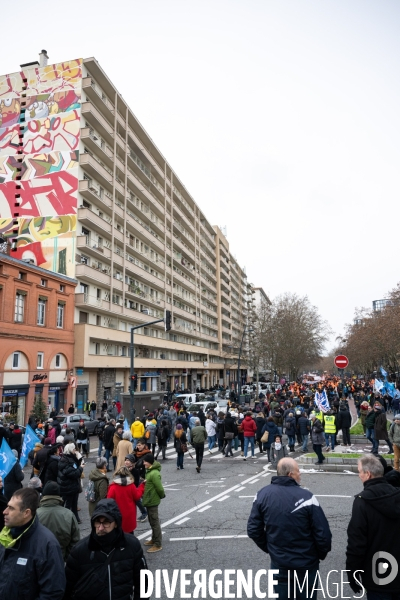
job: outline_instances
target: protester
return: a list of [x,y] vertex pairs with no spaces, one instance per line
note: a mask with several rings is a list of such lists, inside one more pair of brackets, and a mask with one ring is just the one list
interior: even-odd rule
[[[397,559],[400,555],[400,489],[392,486],[384,477],[384,469],[380,461],[374,455],[366,455],[358,460],[358,472],[364,488],[354,499],[351,519],[347,529],[348,539],[346,555],[346,567],[351,588],[356,594],[363,590],[356,581],[355,574],[358,570],[357,578],[366,590],[368,600],[385,598],[396,599],[400,594],[400,574],[397,569],[394,577],[389,577],[393,573],[393,564],[391,564],[392,571],[385,577],[377,577],[376,573],[379,567],[377,557],[388,558],[388,554]],[[381,569],[378,573],[382,575]]]
[[341,404],[339,408],[339,412],[337,416],[337,421],[336,423],[337,427],[337,431],[342,430],[342,446],[351,446],[350,433],[350,429],[352,420],[350,412],[346,404]]
[[176,451],[177,455],[177,470],[183,470],[184,468],[183,463],[184,465],[184,449],[188,447],[186,446],[187,442],[186,435],[181,424],[180,423],[176,425],[176,429],[174,435],[174,447]]
[[39,503],[39,497],[35,489],[25,488],[16,491],[10,499],[4,512],[4,518],[5,526],[0,533],[0,598],[6,600],[10,599],[21,600],[62,600],[66,584],[63,559],[60,546],[52,532],[41,524],[36,514]]
[[200,425],[200,419],[195,419],[195,426],[191,430],[191,443],[195,449],[196,457],[196,471],[200,474],[203,459],[204,451],[204,445],[207,438],[207,433],[205,427]]
[[325,459],[322,453],[322,446],[325,440],[322,422],[317,418],[316,414],[312,412],[310,416],[312,425],[311,432],[311,438],[313,446],[313,449],[317,456],[318,460],[315,464],[317,465],[321,465]]
[[62,505],[65,503],[60,495],[60,488],[58,484],[53,481],[49,481],[44,487],[42,497],[40,501],[40,506],[37,511],[37,516],[40,522],[52,532],[58,541],[60,545],[64,561],[65,561],[72,548],[80,539],[80,533],[77,521],[73,513]]
[[4,492],[7,498],[11,498],[14,493],[15,492],[23,487],[22,482],[24,478],[24,474],[21,468],[18,458],[18,454],[17,450],[13,449],[12,452],[15,458],[17,459],[9,473],[5,476],[4,481]]
[[[130,454],[125,457],[125,466],[130,472],[134,480],[136,487],[140,486],[141,482],[145,480],[145,469],[143,459],[138,459],[143,466],[139,468],[136,465],[136,459],[134,454]],[[138,520],[142,523],[146,521],[148,517],[147,511],[144,507],[140,498],[136,502],[137,509],[138,507],[142,516]]]
[[67,585],[64,600],[140,600],[140,571],[147,568],[140,542],[132,535],[125,534],[122,529],[122,515],[114,499],[104,499],[99,502],[91,518],[91,533],[72,548],[66,564]]
[[[246,462],[247,458],[248,447],[250,443],[251,449],[251,456],[254,457],[255,445],[255,435],[257,430],[257,426],[253,418],[251,412],[247,412],[241,425],[243,431],[244,439],[244,456],[243,460]],[[280,434],[282,431],[280,428]]]
[[134,421],[131,426],[131,430],[133,445],[134,450],[136,447],[137,441],[143,437],[145,430],[143,423],[140,421],[140,417],[136,417],[135,421]]
[[123,466],[117,470],[107,492],[107,498],[113,498],[117,504],[122,516],[122,528],[125,533],[133,533],[136,528],[136,501],[140,499],[143,495],[145,488],[143,483],[136,487],[133,476],[126,466]]
[[77,446],[79,451],[86,455],[87,459],[89,455],[89,433],[87,427],[85,426],[85,422],[82,418],[79,423],[76,439]]
[[112,419],[105,427],[103,436],[105,452],[105,456],[107,463],[107,472],[111,471],[109,464],[109,460],[114,448],[114,444],[115,424],[115,420]]
[[76,449],[73,443],[65,445],[64,452],[59,462],[58,477],[57,482],[60,487],[60,493],[65,503],[65,507],[71,510],[75,516],[79,525],[81,522],[77,513],[78,505],[78,498],[81,488],[80,481],[83,470],[83,467],[81,466],[82,458]]
[[389,435],[389,439],[393,447],[394,457],[394,469],[399,472],[400,450],[400,414],[396,414],[394,417],[394,422],[391,424],[388,435]]
[[115,469],[117,471],[124,466],[125,459],[126,455],[133,453],[133,446],[131,442],[131,434],[130,430],[122,432],[122,439],[118,442],[116,450],[116,454],[117,458]]
[[[316,598],[316,592],[312,593],[312,588],[319,566],[319,561],[324,560],[331,548],[331,534],[328,522],[323,511],[314,495],[309,490],[300,487],[301,476],[297,462],[289,457],[280,460],[277,466],[277,476],[272,477],[271,484],[264,487],[258,492],[254,500],[247,527],[248,536],[254,541],[259,548],[270,555],[271,561],[270,568],[280,571],[273,577],[279,581],[273,588],[279,599],[296,598],[302,600],[306,598]],[[301,583],[308,573],[308,582],[301,592],[298,588],[294,593],[294,572]]]
[[94,485],[94,501],[88,501],[89,514],[91,518],[94,511],[99,501],[106,498],[109,484],[108,476],[106,475],[107,471],[107,460],[103,457],[97,457],[96,462],[96,466],[89,474],[89,481],[92,481]]
[[150,546],[148,552],[153,553],[162,550],[162,537],[161,528],[158,511],[158,507],[161,501],[166,496],[161,481],[161,466],[159,462],[155,461],[153,454],[149,453],[143,457],[144,464],[146,468],[146,481],[145,490],[143,498],[143,505],[147,510],[149,522],[152,532],[151,540],[145,541],[143,545]]
[[278,434],[275,438],[275,441],[271,445],[271,455],[272,468],[275,469],[277,468],[277,465],[280,460],[288,455],[287,449],[286,445],[282,443],[282,436]]

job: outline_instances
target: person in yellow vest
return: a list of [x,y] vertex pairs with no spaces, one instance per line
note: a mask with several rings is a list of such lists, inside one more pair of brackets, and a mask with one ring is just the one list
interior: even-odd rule
[[318,418],[322,425],[324,424],[324,416],[325,416],[323,412],[319,410],[319,411],[315,408],[311,411],[315,414],[316,418]]
[[324,414],[324,429],[326,445],[325,451],[334,450],[336,442],[336,431],[337,433],[336,417],[335,413],[331,410]]
[[140,417],[136,417],[136,420],[132,423],[131,428],[133,447],[135,450],[137,442],[141,438],[143,438],[145,429],[143,424],[140,419]]

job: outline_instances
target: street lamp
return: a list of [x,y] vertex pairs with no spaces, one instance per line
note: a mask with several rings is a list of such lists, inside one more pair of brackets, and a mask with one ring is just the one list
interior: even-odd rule
[[241,386],[240,381],[241,383],[240,370],[240,364],[242,349],[245,333],[251,333],[255,331],[253,328],[249,328],[245,327],[243,331],[241,342],[239,350],[238,361],[238,372],[237,370],[238,376],[238,401],[240,398],[240,392]]

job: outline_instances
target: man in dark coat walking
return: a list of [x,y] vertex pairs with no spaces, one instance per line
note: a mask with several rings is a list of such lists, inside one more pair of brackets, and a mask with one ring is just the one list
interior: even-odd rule
[[342,430],[342,446],[351,446],[350,437],[350,430],[352,418],[349,410],[346,404],[342,403],[340,406],[338,414],[336,423],[337,427],[337,431]]
[[67,560],[66,567],[67,586],[64,600],[108,600],[112,598],[140,600],[140,571],[147,568],[141,544],[133,535],[125,534],[122,530],[122,517],[117,504],[114,499],[103,499],[98,502],[91,519],[91,534],[73,547]]

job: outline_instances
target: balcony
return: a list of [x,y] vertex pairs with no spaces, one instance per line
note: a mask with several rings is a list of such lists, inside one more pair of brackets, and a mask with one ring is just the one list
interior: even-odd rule
[[84,143],[86,147],[100,158],[108,167],[108,168],[112,169],[113,165],[113,153],[111,149],[94,131],[94,130],[88,127],[86,127],[81,129],[81,139]]
[[95,213],[87,208],[78,208],[78,218],[81,223],[96,231],[101,235],[105,233],[111,237],[111,233],[112,229],[111,224]]
[[113,136],[114,132],[113,127],[109,123],[92,103],[88,102],[83,102],[81,111],[82,115],[100,134],[112,147],[113,145]]
[[87,153],[83,153],[80,157],[80,164],[89,175],[99,182],[100,185],[107,188],[112,191],[112,176],[100,162],[93,156]]
[[77,236],[77,247],[79,250],[83,250],[85,254],[94,258],[99,261],[107,260],[108,263],[111,258],[111,250],[102,244],[99,244],[95,239],[85,235]]
[[110,303],[105,302],[101,299],[91,295],[83,293],[76,293],[75,296],[75,306],[79,308],[83,307],[84,308],[93,308],[103,310],[107,310]]
[[102,114],[104,114],[107,119],[111,120],[114,114],[114,107],[111,101],[97,85],[93,78],[87,77],[82,79],[82,86],[86,94],[90,100]]
[[83,281],[86,281],[91,284],[98,285],[99,283],[104,285],[110,288],[111,280],[111,276],[107,273],[107,269],[99,270],[84,264],[77,264],[75,267],[76,278]]
[[89,201],[90,203],[94,203],[101,208],[112,209],[112,194],[103,188],[95,181],[91,179],[84,179],[79,181],[79,191],[85,199]]

